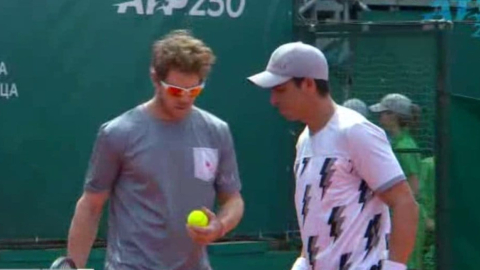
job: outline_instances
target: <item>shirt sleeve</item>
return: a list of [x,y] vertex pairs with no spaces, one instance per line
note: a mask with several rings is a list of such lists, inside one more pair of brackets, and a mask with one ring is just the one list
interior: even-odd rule
[[106,123],[99,128],[91,156],[89,162],[84,187],[85,190],[93,192],[99,192],[108,191],[112,189],[114,183],[118,177],[121,165],[120,162],[120,154],[118,150],[119,146],[119,142],[115,142],[109,133],[106,128]]
[[232,135],[227,124],[222,132],[222,136],[220,150],[220,157],[217,175],[215,181],[215,187],[217,191],[222,192],[231,193],[236,192],[241,190],[241,181],[239,176],[237,160]]
[[352,158],[352,162],[355,170],[367,183],[372,190],[376,192],[381,192],[385,191],[397,183],[406,179],[402,169],[394,154],[390,144],[384,131],[373,123],[366,122],[356,124],[348,129],[347,134],[347,139]]

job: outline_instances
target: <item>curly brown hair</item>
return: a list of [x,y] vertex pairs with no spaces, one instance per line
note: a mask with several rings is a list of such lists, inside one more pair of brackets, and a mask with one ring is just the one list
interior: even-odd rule
[[202,41],[194,37],[189,30],[175,30],[169,33],[161,39],[155,42],[154,42],[152,50],[152,60],[151,64],[155,72],[159,79],[163,80],[167,75],[170,70],[177,70],[181,72],[198,74],[202,79],[207,76],[216,59],[211,48],[210,48]]

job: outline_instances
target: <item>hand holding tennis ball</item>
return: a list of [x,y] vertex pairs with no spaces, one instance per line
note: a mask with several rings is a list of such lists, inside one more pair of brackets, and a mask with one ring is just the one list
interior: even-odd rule
[[204,206],[201,210],[197,209],[194,210],[189,213],[186,219],[187,223],[186,226],[187,232],[192,240],[196,243],[202,245],[207,245],[224,236],[226,232],[225,227],[223,224],[212,211],[205,207]]
[[199,210],[193,210],[188,216],[187,220],[187,224],[190,225],[202,227],[206,227],[208,225],[209,221],[208,217],[203,211]]

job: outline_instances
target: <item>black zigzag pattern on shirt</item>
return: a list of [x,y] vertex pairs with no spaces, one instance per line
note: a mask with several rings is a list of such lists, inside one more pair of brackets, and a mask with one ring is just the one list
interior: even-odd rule
[[359,187],[358,191],[360,192],[358,204],[362,204],[362,207],[361,211],[363,211],[367,203],[372,199],[374,194],[373,192],[369,187],[365,180],[362,180]]
[[364,258],[365,260],[373,248],[377,247],[380,241],[380,236],[379,234],[381,222],[381,214],[376,214],[374,218],[370,220],[366,231],[364,235],[365,238],[367,238],[367,242],[365,247],[366,253],[366,254]]
[[309,262],[312,267],[311,269],[315,269],[316,258],[318,254],[319,250],[319,249],[317,246],[318,236],[310,236],[308,239],[307,248],[308,258]]
[[303,157],[302,164],[303,164],[302,169],[300,174],[301,176],[304,172],[310,160],[310,157],[305,157],[304,159]]
[[334,238],[334,242],[340,237],[343,231],[342,227],[345,219],[345,216],[343,216],[343,213],[346,207],[347,206],[339,206],[333,208],[330,216],[328,222],[331,228],[330,229],[330,236]]
[[385,234],[386,248],[387,252],[390,248],[390,234],[386,233],[388,234]]
[[322,188],[322,199],[324,198],[325,194],[332,183],[331,181],[331,177],[332,177],[335,171],[336,170],[332,168],[337,159],[335,158],[326,158],[322,166],[320,173],[321,177],[320,182],[320,188]]
[[370,267],[369,270],[381,270],[382,268],[382,261],[379,261],[378,264],[375,264]]
[[303,205],[302,209],[303,223],[304,224],[308,214],[309,210],[309,206],[311,198],[310,194],[311,190],[311,185],[309,184],[310,185],[306,185],[303,198]]
[[339,270],[349,270],[351,266],[351,262],[349,262],[350,258],[352,254],[353,253],[345,253],[347,254],[342,254],[340,258],[340,263]]

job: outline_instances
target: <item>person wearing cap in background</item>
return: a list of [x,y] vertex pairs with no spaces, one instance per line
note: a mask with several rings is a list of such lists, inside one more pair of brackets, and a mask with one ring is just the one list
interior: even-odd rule
[[423,252],[425,240],[425,226],[426,212],[420,198],[425,194],[420,194],[419,189],[420,184],[419,176],[421,169],[421,156],[418,146],[411,133],[418,129],[418,125],[420,108],[404,95],[396,93],[391,93],[382,98],[380,102],[369,107],[372,112],[379,113],[379,121],[390,137],[392,147],[407,177],[415,196],[419,203],[420,213],[415,246],[414,250],[408,262],[409,269],[422,269],[423,261]]
[[356,98],[352,98],[347,100],[342,104],[343,106],[351,109],[359,113],[365,117],[367,118],[368,116],[368,108],[366,104],[361,100]]
[[[330,95],[328,63],[324,55],[319,49],[301,42],[294,42],[280,45],[272,54],[265,71],[249,77],[249,81],[262,88],[270,89],[270,102],[287,120],[303,122],[306,126],[296,143],[296,156],[294,164],[294,175],[296,179],[295,200],[297,215],[303,246],[301,254],[293,264],[292,270],[333,270],[344,269],[369,270],[404,270],[414,245],[418,212],[418,208],[404,174],[395,156],[383,130],[369,121],[357,112],[336,104]],[[390,219],[389,207],[395,215]]]
[[369,107],[372,112],[379,113],[379,123],[388,133],[394,151],[398,151],[396,155],[407,177],[415,196],[418,196],[419,181],[418,176],[420,171],[421,157],[419,153],[419,148],[415,140],[412,135],[412,132],[416,131],[418,124],[418,118],[419,110],[418,106],[414,105],[409,98],[401,94],[394,93],[386,95],[380,102]]

